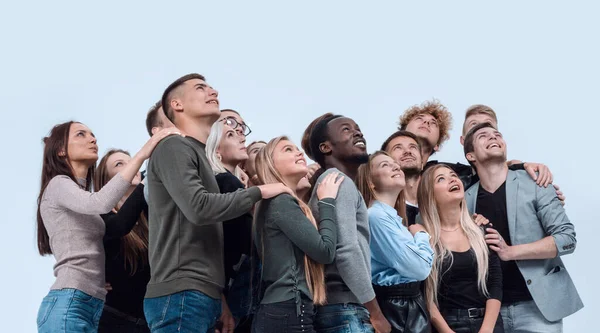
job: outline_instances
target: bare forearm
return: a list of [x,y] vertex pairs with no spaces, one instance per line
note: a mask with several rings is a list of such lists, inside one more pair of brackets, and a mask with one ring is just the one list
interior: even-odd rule
[[488,299],[486,302],[486,309],[484,319],[481,328],[482,331],[487,331],[492,332],[495,326],[500,311],[501,303],[498,299]]
[[553,236],[548,236],[538,241],[526,244],[516,245],[511,246],[510,253],[510,260],[521,260],[542,259],[546,259],[555,258],[557,255],[557,250],[555,242]]

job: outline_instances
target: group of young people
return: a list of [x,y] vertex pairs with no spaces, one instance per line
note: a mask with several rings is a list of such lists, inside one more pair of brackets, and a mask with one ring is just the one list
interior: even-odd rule
[[[453,117],[437,100],[413,106],[400,117],[399,128],[373,154],[367,154],[367,143],[356,121],[344,115],[324,114],[309,124],[302,137],[301,150],[286,136],[246,144],[251,130],[237,111],[219,108],[218,94],[200,74],[188,74],[174,81],[147,114],[146,125],[150,139],[134,156],[119,148],[108,151],[98,163],[98,146],[92,130],[75,121],[56,125],[45,139],[37,219],[39,253],[55,255],[55,282],[40,306],[37,319],[38,332],[327,332],[562,332],[562,319],[584,306],[560,257],[576,250],[575,231],[563,208],[565,199],[544,164],[507,161],[507,144],[499,131],[496,113],[486,105],[474,105],[467,110],[460,139],[468,165],[435,161],[430,158],[448,140]],[[143,174],[138,171],[147,158],[147,168]],[[304,153],[317,163],[308,165]]]

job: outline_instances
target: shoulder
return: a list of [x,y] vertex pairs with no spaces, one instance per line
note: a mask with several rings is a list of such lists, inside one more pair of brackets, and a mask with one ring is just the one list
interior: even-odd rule
[[183,137],[179,135],[172,135],[163,139],[159,142],[154,150],[152,155],[170,154],[176,152],[187,151],[192,152],[195,150],[193,144],[189,138]]
[[57,175],[51,179],[46,188],[46,191],[51,191],[56,189],[60,189],[65,187],[78,186],[69,176],[63,175]]
[[[317,185],[321,183],[324,178],[328,175],[332,173],[338,173],[339,175],[345,177],[339,189],[338,193],[342,193],[344,193],[344,195],[348,195],[350,193],[354,193],[359,194],[358,189],[352,179],[338,169],[336,168],[330,168],[325,171],[317,180]],[[314,193],[317,191],[313,191],[313,195]],[[338,194],[338,199],[340,195]]]
[[288,206],[298,206],[298,200],[291,195],[287,193],[282,193],[268,200],[271,207],[272,206],[279,206],[283,207]]
[[61,194],[65,188],[74,187],[79,187],[69,176],[63,175],[57,175],[50,180],[44,191],[42,198],[45,200],[51,198],[49,197],[54,197]]
[[240,188],[244,188],[244,186],[240,179],[238,178],[234,175],[228,172],[224,172],[215,175],[216,180],[219,186],[222,190],[229,190],[230,192]]

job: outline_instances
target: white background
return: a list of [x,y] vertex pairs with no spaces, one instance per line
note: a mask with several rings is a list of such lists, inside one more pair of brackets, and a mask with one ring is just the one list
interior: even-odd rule
[[144,122],[147,109],[160,98],[164,88],[177,77],[190,72],[202,73],[220,93],[221,107],[239,110],[253,129],[248,141],[288,134],[299,143],[301,133],[313,118],[328,111],[353,117],[362,128],[372,152],[395,130],[399,116],[408,106],[436,97],[452,111],[455,123],[450,140],[434,158],[454,162],[464,160],[459,139],[465,108],[478,102],[492,106],[498,112],[500,128],[509,144],[509,158],[547,163],[567,197],[567,213],[576,226],[578,242],[577,251],[564,259],[587,307],[565,320],[565,332],[596,332],[595,314],[600,312],[598,304],[598,196],[596,189],[599,160],[597,151],[599,86],[598,7],[595,3],[540,1],[482,4],[478,2],[446,2],[411,5],[341,1],[299,2],[171,2],[161,7],[146,2],[98,2],[15,1],[0,3],[0,103],[2,112],[1,153],[0,284],[0,332],[34,332],[37,308],[54,280],[52,269],[54,258],[38,256],[35,238],[36,199],[39,191],[42,148],[41,139],[57,123],[73,119],[87,124],[97,135],[101,153],[114,146],[135,152],[147,139]]

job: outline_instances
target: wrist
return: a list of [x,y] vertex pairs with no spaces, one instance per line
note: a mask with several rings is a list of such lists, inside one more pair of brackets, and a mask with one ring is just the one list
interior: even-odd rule
[[507,261],[510,261],[515,260],[516,255],[515,252],[515,247],[513,246],[507,246],[506,251],[505,249],[506,253]]

